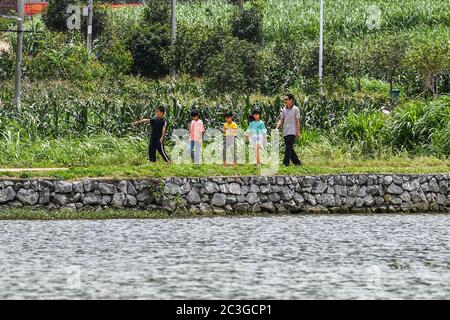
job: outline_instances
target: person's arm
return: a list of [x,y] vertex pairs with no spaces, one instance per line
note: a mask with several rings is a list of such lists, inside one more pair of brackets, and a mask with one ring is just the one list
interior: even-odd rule
[[280,116],[280,120],[279,120],[275,129],[278,130],[279,130],[279,128],[283,125],[284,119],[284,112],[282,111]]
[[300,137],[301,131],[300,114],[300,112],[297,108],[296,117],[296,138],[298,139]]
[[167,123],[167,122],[166,120],[162,130],[162,135],[160,139],[160,143],[162,144],[166,133]]
[[133,122],[132,123],[133,126],[141,125],[142,124],[151,122],[151,119],[144,119],[146,118]]

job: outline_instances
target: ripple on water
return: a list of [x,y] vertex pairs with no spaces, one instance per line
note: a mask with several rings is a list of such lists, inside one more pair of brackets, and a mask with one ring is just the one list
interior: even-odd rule
[[21,221],[0,221],[0,298],[7,299],[23,298],[36,299],[95,299],[114,298],[185,299],[364,299],[434,299],[450,298],[450,238],[449,234],[450,216],[440,215],[333,215],[329,216],[290,216],[239,218],[211,218],[164,220],[55,221],[51,222]]

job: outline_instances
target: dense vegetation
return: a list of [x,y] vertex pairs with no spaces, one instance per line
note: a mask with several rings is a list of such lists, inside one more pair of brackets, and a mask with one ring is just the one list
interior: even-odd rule
[[[152,115],[155,105],[167,106],[171,128],[186,128],[191,107],[199,107],[210,128],[217,128],[222,121],[223,112],[233,110],[241,127],[246,127],[250,110],[256,107],[262,109],[264,121],[272,128],[282,106],[281,95],[287,91],[293,92],[302,111],[302,123],[305,129],[298,146],[305,158],[309,155],[337,158],[344,153],[353,159],[384,158],[394,155],[431,156],[446,160],[450,154],[450,3],[439,0],[378,0],[377,4],[382,12],[379,29],[369,29],[367,22],[372,23],[368,0],[351,0],[330,1],[326,2],[324,93],[320,94],[318,78],[318,0],[248,0],[240,11],[235,1],[203,0],[179,1],[177,39],[175,47],[170,46],[170,1],[155,0],[142,7],[111,10],[98,4],[94,21],[95,37],[93,54],[85,50],[85,33],[63,31],[66,16],[57,14],[61,2],[52,0],[47,13],[26,22],[26,28],[38,32],[24,34],[24,84],[23,109],[17,110],[12,104],[14,54],[0,50],[0,164],[9,166],[38,164],[69,165],[111,164],[126,158],[129,163],[145,163],[147,127],[134,128],[129,125],[135,119]],[[392,89],[399,89],[401,94],[399,101],[390,97]],[[14,34],[0,37],[14,46]],[[177,72],[177,80],[168,77],[174,67]]]

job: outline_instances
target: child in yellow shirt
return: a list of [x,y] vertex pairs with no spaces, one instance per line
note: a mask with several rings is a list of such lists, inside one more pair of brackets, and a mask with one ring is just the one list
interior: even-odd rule
[[229,148],[233,148],[233,155],[234,165],[237,165],[237,154],[236,141],[238,125],[233,121],[233,115],[231,112],[227,112],[224,116],[226,121],[224,125],[224,136],[225,134],[223,145],[223,158],[224,166],[227,166],[227,151]]

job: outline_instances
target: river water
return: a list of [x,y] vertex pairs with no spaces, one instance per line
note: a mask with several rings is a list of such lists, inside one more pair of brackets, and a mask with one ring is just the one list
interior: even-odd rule
[[94,221],[0,221],[0,299],[104,299],[108,298],[131,299],[408,299],[450,299],[450,215],[332,215],[304,216],[289,216],[238,218],[204,218],[172,220],[116,220]]

